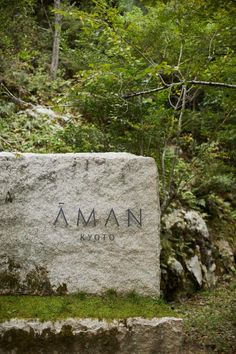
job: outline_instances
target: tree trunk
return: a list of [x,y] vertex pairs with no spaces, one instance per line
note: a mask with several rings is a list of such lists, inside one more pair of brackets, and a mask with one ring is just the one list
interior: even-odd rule
[[[59,61],[59,51],[60,43],[61,27],[61,23],[62,17],[60,14],[56,13],[55,14],[55,21],[54,25],[55,27],[54,32],[53,45],[52,56],[52,60],[51,65],[50,72],[52,79],[56,79]],[[61,1],[62,0],[54,0],[54,8],[55,10],[59,10],[60,9]]]

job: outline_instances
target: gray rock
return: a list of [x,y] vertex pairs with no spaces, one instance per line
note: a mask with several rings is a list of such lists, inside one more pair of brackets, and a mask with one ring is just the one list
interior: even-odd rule
[[158,354],[165,353],[175,354],[181,353],[182,339],[182,320],[174,318],[161,318],[159,319],[155,318],[151,320],[144,319],[140,318],[134,319],[127,319],[127,326],[131,329],[132,335],[131,341],[128,340],[121,351],[121,354],[128,354],[132,353],[139,354],[154,353]]
[[218,278],[215,273],[216,269],[216,265],[215,263],[211,263],[213,264],[209,267],[207,268],[203,263],[202,265],[203,279],[205,279],[206,287],[214,286],[216,283]]
[[162,219],[164,226],[165,230],[170,230],[173,226],[177,226],[179,228],[184,230],[186,227],[186,223],[184,220],[185,211],[181,209],[175,209],[177,210],[173,210],[170,214],[165,215]]
[[216,246],[218,250],[219,254],[219,258],[221,262],[221,269],[222,271],[222,267],[227,271],[225,272],[230,272],[235,273],[236,267],[235,263],[234,252],[231,246],[227,240],[220,239],[222,240],[216,240]]
[[187,211],[183,209],[176,209],[163,217],[163,223],[162,236],[163,240],[162,261],[162,289],[165,296],[170,300],[186,294],[190,294],[200,287],[210,287],[215,285],[217,278],[215,273],[216,269],[215,259],[213,257],[213,252],[214,246],[210,237],[206,223],[199,213],[191,210]]
[[209,234],[207,226],[205,222],[201,216],[195,211],[187,211],[184,216],[185,221],[187,222],[188,226],[191,231],[197,232],[207,239],[209,238]]
[[129,318],[126,320],[114,320],[110,322],[93,319],[70,319],[53,322],[49,321],[45,322],[13,319],[0,324],[0,354],[15,354],[20,350],[26,354],[32,353],[36,354],[40,353],[49,354],[53,353],[90,354],[166,354],[181,353],[182,339],[182,319],[164,317],[166,318],[154,318],[150,320],[141,318]]
[[1,240],[0,259],[0,294],[21,293],[42,294],[83,291],[91,293],[101,293],[111,288],[121,292],[128,292],[134,290],[142,294],[157,296],[159,292],[160,275],[159,268],[159,221],[160,217],[157,184],[157,173],[155,161],[151,158],[140,157],[126,153],[80,154],[24,154],[0,153],[0,236]]
[[193,232],[197,232],[203,236],[205,238],[209,238],[209,234],[207,226],[200,214],[195,211],[186,211],[182,209],[177,209],[175,210],[169,214],[163,217],[163,221],[165,226],[165,229],[170,229],[174,226],[176,226],[180,229],[184,230],[188,229],[188,230]]
[[233,264],[234,262],[234,254],[232,248],[230,246],[229,242],[226,240],[221,239],[223,240],[217,240],[216,244],[219,250],[221,256],[224,257],[228,258]]
[[28,114],[30,116],[34,118],[36,118],[41,115],[43,115],[47,116],[51,119],[55,119],[58,115],[51,109],[40,105],[37,105],[32,108],[28,109],[27,108],[24,112]]
[[202,285],[202,279],[203,281],[202,274],[201,264],[197,255],[196,255],[190,259],[186,260],[186,263],[185,261],[188,270],[192,273],[200,286]]
[[[50,108],[44,106],[38,105],[33,106],[32,104],[32,107],[18,112],[18,114],[26,114],[30,117],[34,118],[35,119],[39,118],[41,116],[46,116],[49,121],[54,120],[60,118],[60,120],[62,120],[66,122],[70,120],[73,117],[70,115],[62,115],[54,111]],[[57,128],[59,128],[59,125],[55,125],[55,122],[54,125]]]
[[173,272],[174,272],[180,276],[184,273],[184,270],[182,264],[177,260],[173,257],[169,257],[169,258],[167,262]]

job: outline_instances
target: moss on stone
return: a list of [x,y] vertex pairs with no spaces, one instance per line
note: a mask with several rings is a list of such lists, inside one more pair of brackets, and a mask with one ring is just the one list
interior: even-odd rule
[[90,354],[96,352],[103,352],[107,354],[115,354],[120,349],[119,342],[117,338],[118,333],[117,328],[112,328],[109,330],[92,334],[88,332],[82,332],[75,335],[73,334],[71,325],[64,325],[59,333],[55,333],[49,328],[44,329],[41,334],[34,332],[31,327],[30,331],[26,331],[21,329],[11,329],[5,332],[3,336],[0,337],[0,348],[6,353],[11,353],[14,351],[15,354],[36,354],[40,353],[49,354],[55,352],[59,354],[72,353]]
[[20,265],[11,258],[7,257],[6,258],[6,262],[0,273],[0,293],[2,294],[19,293],[21,288],[20,275]]
[[6,320],[12,318],[26,318],[45,320],[53,320],[69,318],[69,317],[82,318],[88,317],[93,318],[106,319],[111,320],[117,318],[124,319],[130,317],[135,317],[139,316],[147,318],[169,316],[173,316],[175,315],[171,308],[161,300],[148,297],[144,297],[133,293],[125,296],[111,296],[107,294],[103,296],[99,296],[84,294],[81,297],[80,294],[73,295],[55,296],[0,296],[0,321]]
[[48,273],[45,267],[37,267],[36,268],[30,271],[26,276],[25,286],[26,288],[26,292],[30,294],[45,295],[49,295],[53,294],[53,289],[50,283],[50,281],[48,277]]
[[57,289],[56,290],[56,294],[60,295],[64,295],[67,294],[67,286],[64,282],[63,284],[59,285]]
[[16,273],[12,273],[6,270],[7,271],[4,271],[0,272],[0,277],[1,291],[4,295],[4,293],[15,292],[17,293],[19,290],[19,284],[20,280],[19,279],[19,275]]
[[59,285],[57,289],[54,289],[51,284],[48,276],[48,272],[46,268],[41,266],[37,266],[26,273],[25,269],[17,262],[13,258],[5,257],[5,261],[3,269],[0,273],[0,294],[4,295],[17,294],[46,295],[50,295],[54,294],[63,295],[67,293],[67,287],[65,283]]

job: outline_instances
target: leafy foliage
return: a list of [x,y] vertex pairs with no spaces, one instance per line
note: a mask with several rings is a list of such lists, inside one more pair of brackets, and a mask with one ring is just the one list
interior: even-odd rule
[[[210,206],[214,204],[220,216],[220,203],[211,200],[222,200],[225,206],[235,207],[236,130],[235,124],[234,89],[191,84],[192,80],[214,81],[229,84],[235,83],[235,28],[234,24],[235,10],[233,1],[206,2],[202,0],[166,1],[143,1],[139,0],[117,1],[94,0],[88,1],[64,1],[60,13],[63,17],[61,37],[60,64],[57,80],[52,81],[49,76],[54,13],[52,9],[53,1],[24,0],[9,2],[1,0],[2,9],[0,25],[2,33],[0,46],[1,54],[1,97],[0,121],[1,133],[0,142],[2,150],[11,150],[51,152],[82,151],[126,151],[154,157],[159,167],[161,182],[161,197],[164,212],[173,203],[179,203],[209,213],[213,212]],[[52,107],[59,115],[68,114],[71,118],[66,121],[59,118],[52,120],[45,116],[31,118],[12,103],[12,95],[34,104],[41,104]]]

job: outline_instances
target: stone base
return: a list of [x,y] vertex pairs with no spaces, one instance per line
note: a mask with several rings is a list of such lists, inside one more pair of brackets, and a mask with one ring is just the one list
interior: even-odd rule
[[154,318],[150,320],[141,318],[131,318],[124,320],[114,320],[110,322],[93,319],[70,319],[54,322],[49,321],[45,322],[13,319],[0,324],[0,354],[50,354],[54,353],[61,354],[133,354],[176,354],[181,353],[182,337],[182,319],[165,317],[163,318]]

